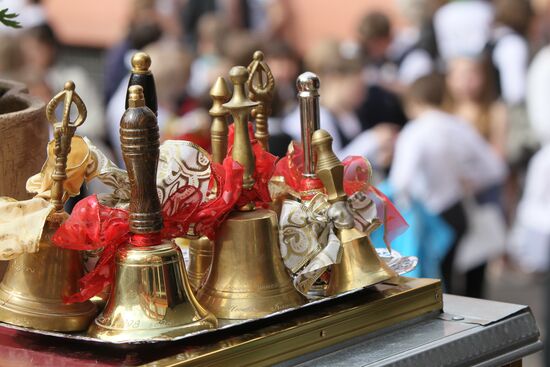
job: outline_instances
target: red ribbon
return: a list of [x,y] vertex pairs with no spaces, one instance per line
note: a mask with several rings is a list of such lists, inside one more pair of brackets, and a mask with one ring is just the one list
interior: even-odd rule
[[[191,186],[182,187],[169,197],[162,207],[163,227],[161,233],[139,234],[130,234],[127,211],[108,207],[100,204],[95,195],[86,198],[77,203],[70,217],[62,224],[53,237],[53,241],[57,246],[77,250],[94,250],[104,248],[95,269],[79,280],[81,291],[64,299],[67,303],[82,302],[99,293],[113,282],[114,270],[114,258],[118,246],[129,243],[141,247],[159,244],[163,240],[186,236],[192,224],[194,233],[198,235],[205,235],[211,239],[215,239],[216,232],[229,213],[235,208],[253,202],[258,206],[265,207],[271,200],[268,185],[275,168],[277,158],[264,150],[254,138],[251,124],[249,124],[249,132],[255,159],[254,187],[247,190],[242,190],[243,167],[229,156],[225,158],[223,164],[212,163],[209,190],[215,190],[216,194],[215,198],[203,203],[201,191]],[[234,129],[232,125],[229,130],[229,152],[231,152],[234,134]]]

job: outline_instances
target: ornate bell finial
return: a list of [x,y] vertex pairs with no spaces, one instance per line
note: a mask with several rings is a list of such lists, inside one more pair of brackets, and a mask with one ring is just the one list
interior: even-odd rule
[[320,180],[322,181],[327,193],[329,202],[333,203],[339,201],[344,201],[348,198],[344,191],[343,185],[344,167],[333,151],[332,146],[333,139],[327,131],[321,129],[314,132],[312,138],[312,146],[316,149],[317,157],[317,168],[316,173]]
[[255,157],[252,151],[252,147],[249,139],[248,128],[248,117],[251,110],[260,104],[252,101],[246,96],[245,89],[245,84],[248,80],[249,74],[246,68],[242,66],[235,66],[230,71],[230,79],[234,87],[233,95],[230,101],[222,105],[225,108],[230,112],[233,117],[235,126],[234,143],[232,151],[232,158],[244,167],[243,180],[243,189],[251,189],[255,182],[253,176],[255,164]]
[[132,68],[129,80],[126,98],[125,108],[129,108],[129,91],[132,86],[142,86],[146,106],[153,111],[156,116],[158,109],[156,91],[154,78],[150,70],[151,62],[151,58],[147,53],[139,51],[134,54],[131,60]]
[[212,118],[211,133],[212,157],[213,162],[218,163],[222,163],[227,154],[228,136],[227,118],[229,111],[222,106],[229,101],[231,95],[224,77],[218,77],[216,81],[210,90],[210,95],[213,103],[209,113]]
[[[63,212],[64,202],[64,193],[63,186],[64,182],[67,178],[66,171],[67,160],[71,147],[71,142],[77,127],[83,124],[87,116],[87,110],[83,101],[75,91],[75,84],[71,81],[67,81],[64,86],[64,90],[54,96],[47,106],[46,111],[46,115],[49,122],[53,125],[54,131],[56,163],[52,176],[53,184],[51,190],[51,203],[54,205],[56,212]],[[58,122],[55,115],[55,110],[62,101],[64,103],[62,120]],[[74,122],[70,122],[70,110],[73,103],[77,106],[78,115]]]
[[255,119],[256,123],[256,128],[255,137],[265,150],[269,151],[268,142],[269,138],[268,123],[268,117],[271,113],[271,105],[275,84],[275,80],[269,66],[265,63],[263,51],[254,51],[253,60],[248,67],[249,74],[247,83],[249,90],[249,96],[252,101],[256,101],[260,103],[257,107],[252,110],[252,115]]

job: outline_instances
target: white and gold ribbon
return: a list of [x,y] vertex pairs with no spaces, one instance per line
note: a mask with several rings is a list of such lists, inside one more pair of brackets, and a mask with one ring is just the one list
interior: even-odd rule
[[[335,233],[334,229],[339,227],[338,218],[331,215],[336,204],[340,205],[343,203],[329,204],[326,194],[318,193],[310,201],[303,203],[293,200],[284,200],[282,207],[279,222],[279,242],[281,254],[286,267],[290,270],[294,277],[294,286],[302,293],[306,295],[316,281],[330,266],[339,262],[341,257],[342,245]],[[359,230],[367,234],[376,218],[376,206],[363,192],[359,192],[349,197],[345,204],[353,215],[354,225]]]

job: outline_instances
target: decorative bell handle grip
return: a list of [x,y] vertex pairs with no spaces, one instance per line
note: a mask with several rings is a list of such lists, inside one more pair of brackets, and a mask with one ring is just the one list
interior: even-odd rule
[[249,98],[253,101],[261,103],[252,110],[252,115],[255,119],[256,123],[256,128],[255,137],[265,150],[269,151],[268,142],[269,138],[268,123],[268,117],[271,113],[271,105],[275,84],[275,79],[269,67],[264,60],[264,54],[260,51],[256,51],[253,56],[253,60],[248,67],[249,76],[247,82],[249,90]]
[[129,88],[128,108],[123,115],[120,124],[120,135],[122,152],[128,173],[131,188],[130,201],[130,215],[129,219],[130,231],[135,234],[158,233],[162,228],[161,206],[156,187],[157,168],[159,157],[159,130],[156,115],[146,106],[142,87],[137,85]]
[[227,116],[229,115],[229,111],[223,107],[223,104],[229,101],[231,95],[224,77],[218,77],[210,91],[210,96],[213,102],[212,106],[209,113],[212,118],[211,133],[212,159],[214,163],[222,163],[227,154],[228,142],[228,135]]
[[312,145],[312,136],[314,132],[320,129],[320,117],[319,96],[320,80],[316,74],[310,72],[306,72],[297,77],[296,85],[298,92],[298,96],[300,111],[301,137],[304,155],[304,177],[311,177],[315,176],[315,157]]
[[[53,97],[48,104],[46,110],[46,116],[49,122],[53,125],[55,145],[54,152],[56,156],[56,160],[54,170],[52,174],[51,202],[55,208],[56,212],[62,212],[64,205],[64,193],[63,186],[64,182],[67,178],[66,171],[67,159],[71,149],[71,142],[77,127],[83,124],[87,116],[87,110],[85,105],[81,98],[75,91],[75,84],[71,81],[67,81],[64,86],[64,90]],[[57,121],[55,114],[55,109],[62,103],[64,103],[62,121]],[[70,121],[70,115],[71,107],[73,102],[77,108],[78,113],[74,121]]]
[[129,88],[133,86],[138,85],[142,87],[145,101],[145,105],[153,111],[156,116],[158,113],[158,107],[155,82],[152,72],[150,71],[151,59],[147,53],[139,51],[134,54],[131,60],[132,69],[131,72],[128,85],[125,108],[129,107],[128,103],[129,97]]

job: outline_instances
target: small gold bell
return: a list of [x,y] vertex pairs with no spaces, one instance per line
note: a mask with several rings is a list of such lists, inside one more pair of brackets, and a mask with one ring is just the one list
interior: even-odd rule
[[[86,107],[74,90],[75,86],[73,82],[67,82],[63,91],[58,94],[49,102],[46,112],[48,120],[54,125],[56,165],[52,174],[51,203],[55,208],[55,212],[49,216],[44,229],[37,253],[25,253],[10,261],[0,287],[0,321],[21,326],[53,331],[76,331],[85,330],[97,312],[94,304],[89,301],[81,303],[65,304],[62,297],[78,292],[78,280],[83,274],[83,265],[79,251],[60,248],[51,243],[51,238],[59,226],[69,216],[63,211],[64,196],[63,184],[66,178],[67,163],[72,139],[77,127],[83,123],[86,118]],[[61,122],[57,122],[54,113],[57,106],[64,101],[64,114]],[[69,113],[72,102],[76,105],[79,114],[75,121],[69,121]]]
[[[336,233],[343,246],[341,261],[331,267],[330,278],[326,291],[327,296],[334,295],[356,289],[370,286],[397,276],[384,261],[379,258],[367,234],[361,232],[354,228],[353,216],[346,205],[347,198],[343,186],[343,166],[332,150],[332,138],[329,133],[322,129],[314,132],[312,142],[317,155],[317,167],[316,172],[325,187],[329,202],[334,205],[329,211],[329,215],[336,220]],[[376,226],[372,225],[370,231]]]
[[[295,289],[283,263],[279,249],[277,232],[278,228],[276,215],[274,211],[263,209],[254,210],[254,203],[249,203],[239,210],[231,213],[219,229],[214,246],[214,255],[211,267],[205,282],[196,295],[199,302],[221,319],[254,319],[284,309],[298,307],[305,302],[304,297]],[[249,76],[246,68],[239,66],[231,69],[230,76],[234,89],[232,99],[223,106],[232,113],[235,122],[235,134],[232,158],[244,167],[243,180],[243,190],[250,190],[254,184],[253,176],[255,164],[247,126],[249,111],[259,104],[247,99],[244,85]]]
[[[119,342],[155,338],[169,338],[201,330],[217,327],[217,319],[199,304],[195,298],[188,280],[181,250],[172,242],[157,244],[155,240],[152,244],[140,247],[129,244],[117,250],[115,281],[111,288],[109,299],[101,315],[97,317],[87,333],[99,339]],[[162,220],[160,203],[156,190],[156,177],[159,154],[159,132],[155,115],[145,104],[142,86],[131,86],[129,96],[129,106],[121,120],[121,146],[131,185],[130,216],[129,220],[131,236],[150,239],[160,235]]]

